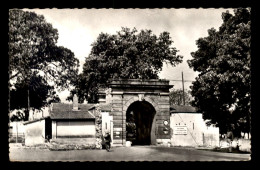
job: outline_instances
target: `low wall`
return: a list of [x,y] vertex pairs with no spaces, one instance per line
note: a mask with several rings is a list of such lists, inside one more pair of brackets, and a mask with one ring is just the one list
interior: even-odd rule
[[[240,151],[249,152],[251,152],[251,140],[249,139],[234,139],[232,142],[232,146],[233,148],[237,148],[238,147]],[[228,141],[226,140],[228,139],[221,139],[220,142],[220,147],[222,148],[226,148],[230,147],[230,145]]]
[[25,145],[29,146],[38,144],[42,144],[45,143],[45,120],[43,119],[44,120],[33,121],[35,122],[30,122],[25,124]]
[[205,122],[202,117],[202,113],[176,113],[171,115],[170,120],[170,126],[172,131],[171,144],[174,146],[190,146],[194,147],[199,146],[219,146],[219,128],[213,127],[207,127]]
[[239,150],[242,151],[247,152],[251,152],[251,140],[249,139],[239,139],[238,142]]
[[173,146],[202,146],[203,144],[203,132],[205,128],[203,124],[204,123],[202,117],[202,115],[197,113],[176,113],[171,115],[170,120],[170,126],[172,130],[172,135],[171,142]]
[[207,127],[207,128],[203,133],[203,145],[206,146],[211,146],[218,147],[220,142],[219,137],[219,128],[215,127]]

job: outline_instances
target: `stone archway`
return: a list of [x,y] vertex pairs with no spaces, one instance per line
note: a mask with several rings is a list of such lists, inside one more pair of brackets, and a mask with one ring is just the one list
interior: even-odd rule
[[149,145],[154,144],[156,143],[156,139],[154,133],[154,119],[156,112],[155,108],[149,102],[145,101],[134,101],[128,108],[126,112],[126,140],[131,141],[133,145]]
[[[142,95],[141,99],[140,97],[140,93],[139,96],[134,96],[130,98],[127,102],[125,102],[123,111],[127,118],[127,113],[129,109],[130,106],[135,103],[139,101],[140,102],[146,102],[150,105],[153,110],[154,108],[154,115],[151,116],[152,120],[150,129],[150,140],[149,144],[154,145],[156,144],[156,113],[160,112],[159,111],[159,108],[157,103],[151,98],[147,96]],[[139,144],[141,143],[136,143]],[[125,128],[126,130],[126,127]]]
[[[150,117],[146,125],[143,125],[148,127],[148,131],[151,135],[145,135],[144,137],[150,138],[150,141],[143,139],[144,144],[157,144],[160,140],[165,139],[170,139],[170,136],[162,133],[160,133],[161,125],[162,127],[165,120],[169,121],[170,117],[169,95],[169,90],[173,86],[169,85],[169,81],[165,80],[150,80],[128,79],[118,79],[110,82],[109,86],[111,89],[111,96],[110,100],[111,108],[111,113],[113,116],[113,131],[114,129],[113,145],[118,146],[125,146],[126,142],[126,120],[128,109],[132,107],[131,105],[136,102],[140,104],[143,102],[149,104],[148,108],[154,111],[154,115]],[[140,106],[139,111],[140,113],[142,110],[142,106]]]

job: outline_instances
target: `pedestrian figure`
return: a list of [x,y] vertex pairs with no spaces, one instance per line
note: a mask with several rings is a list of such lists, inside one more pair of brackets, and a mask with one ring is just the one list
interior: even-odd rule
[[46,137],[46,140],[49,144],[50,142],[50,136],[48,134]]
[[106,131],[105,135],[104,136],[106,150],[109,152],[111,147],[111,142],[112,142],[110,133],[108,132],[110,131]]
[[232,152],[232,144],[234,137],[232,130],[229,130],[227,133],[227,141],[229,144],[229,152]]

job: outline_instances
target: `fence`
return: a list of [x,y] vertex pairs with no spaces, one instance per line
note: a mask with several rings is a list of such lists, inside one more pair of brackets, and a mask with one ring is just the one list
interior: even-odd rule
[[9,143],[24,143],[25,141],[25,134],[23,133],[9,133]]

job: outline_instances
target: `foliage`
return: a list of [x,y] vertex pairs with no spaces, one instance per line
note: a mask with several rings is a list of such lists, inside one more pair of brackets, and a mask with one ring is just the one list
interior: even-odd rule
[[191,93],[194,97],[193,105],[198,107],[203,113],[204,119],[210,119],[212,123],[217,123],[220,128],[221,133],[225,133],[232,123],[235,127],[235,135],[239,136],[242,129],[248,132],[250,128],[250,119],[251,115],[250,102],[251,95],[250,91],[251,87],[251,73],[250,69],[251,53],[250,47],[251,37],[251,23],[250,19],[251,15],[250,9],[234,9],[234,15],[230,14],[228,11],[222,14],[223,23],[220,27],[218,31],[213,28],[208,30],[208,36],[204,38],[199,38],[196,42],[198,49],[197,51],[191,53],[193,59],[188,61],[189,66],[200,73],[195,82],[193,82]]
[[[170,105],[184,105],[183,100],[183,90],[181,89],[176,89],[178,90],[171,91],[169,95]],[[191,93],[191,91],[186,91],[185,89],[184,93],[185,105],[191,105],[192,98]]]
[[78,102],[81,103],[83,103],[85,99],[86,96],[86,99],[89,95],[88,94],[89,84],[87,80],[87,76],[86,76],[82,73],[80,73],[77,77],[73,82],[73,83],[75,86],[75,88],[71,90],[70,94],[71,95],[67,97],[67,101],[68,100],[72,101],[73,99],[74,94],[77,94],[78,98]]
[[[47,84],[41,76],[31,76],[31,80],[29,86],[30,104],[30,106],[36,109],[41,109],[41,107],[48,104],[52,101],[55,100],[59,101],[59,100],[58,96],[55,96],[56,92],[54,91],[54,87],[51,86]],[[10,93],[11,98],[10,102],[11,110],[18,109],[26,108],[27,106],[27,86],[21,83],[22,84],[15,84],[15,89],[12,89]],[[53,97],[49,102],[48,100],[49,96]]]
[[[23,11],[18,9],[9,10],[9,55],[9,87],[11,91],[11,104],[10,109],[21,108],[27,108],[27,115],[30,106],[36,110],[49,102],[46,101],[48,97],[56,98],[54,91],[54,89],[62,90],[68,87],[71,83],[71,81],[77,74],[79,62],[74,56],[73,52],[68,49],[61,46],[57,46],[58,34],[57,29],[54,29],[50,23],[47,23],[43,16],[32,12]],[[26,96],[30,99],[16,100],[17,95],[20,99]],[[26,107],[24,102],[28,101]],[[25,93],[27,88],[27,94]],[[19,96],[20,93],[23,96]]]
[[177,64],[182,62],[182,56],[175,54],[178,52],[176,48],[172,46],[173,42],[168,32],[164,32],[159,35],[159,37],[153,34],[151,30],[141,30],[138,34],[136,29],[123,28],[113,35],[102,33],[98,36],[96,41],[92,45],[92,49],[90,54],[87,58],[83,67],[83,72],[78,81],[75,83],[76,91],[80,93],[79,99],[83,95],[87,100],[89,95],[90,102],[97,102],[97,92],[100,87],[106,87],[110,79],[124,78],[131,79],[158,79],[158,72],[162,70],[163,62],[169,63],[174,66]]
[[[42,107],[54,102],[60,102],[60,98],[59,97],[56,93],[53,87],[47,84],[41,76],[32,75],[30,79],[29,88],[30,107],[34,110],[41,110]],[[25,113],[25,109],[26,109],[28,105],[27,86],[27,85],[21,83],[19,84],[15,84],[15,89],[11,89],[10,92],[10,110],[20,109],[15,113],[17,114],[12,115],[11,120],[11,121],[18,120],[27,120],[29,115]]]

